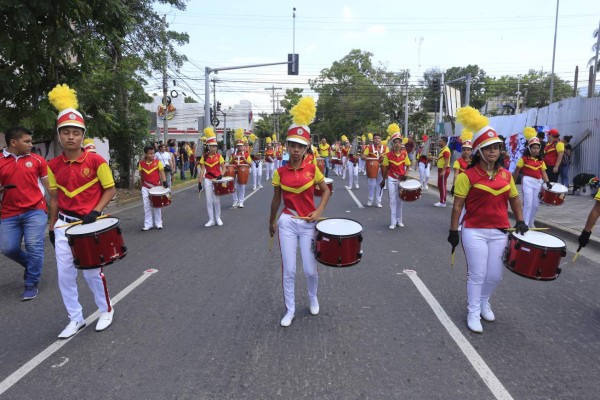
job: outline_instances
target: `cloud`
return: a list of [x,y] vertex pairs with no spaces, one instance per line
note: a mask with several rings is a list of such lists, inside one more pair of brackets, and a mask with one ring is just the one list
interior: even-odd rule
[[378,25],[373,25],[367,28],[367,33],[371,35],[382,35],[387,31],[387,27],[385,25],[377,24]]
[[347,6],[344,6],[342,10],[342,20],[345,22],[352,22],[353,20],[352,10]]

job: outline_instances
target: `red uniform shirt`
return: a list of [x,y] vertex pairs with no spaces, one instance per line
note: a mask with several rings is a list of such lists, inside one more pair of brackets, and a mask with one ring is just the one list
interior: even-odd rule
[[387,150],[386,148],[387,147],[382,144],[378,146],[371,144],[366,147],[363,153],[364,157],[375,158],[379,158],[379,161],[382,162]]
[[343,157],[347,157],[349,150],[349,148],[347,147],[342,147],[342,151],[341,149],[342,155]]
[[458,169],[459,170],[458,174],[465,172],[466,169],[468,168],[469,164],[464,158],[460,157],[457,159],[456,159],[453,167],[454,169]]
[[159,160],[155,160],[148,162],[145,160],[141,160],[138,165],[138,171],[140,171],[140,175],[143,187],[150,188],[161,185],[160,179],[160,175],[159,171],[164,170],[164,166]]
[[98,203],[104,190],[114,186],[113,176],[108,165],[100,155],[90,152],[84,152],[77,160],[69,161],[63,154],[51,160],[48,164],[48,173],[50,190],[58,190],[58,207],[61,211],[72,214],[85,215],[91,212]]
[[267,148],[265,152],[265,161],[269,163],[271,163],[274,161],[275,157],[275,153],[273,148]]
[[14,184],[17,188],[3,191],[0,196],[1,200],[2,219],[16,216],[28,211],[38,209],[46,211],[47,207],[44,195],[43,187],[40,180],[48,176],[48,168],[45,159],[36,154],[32,153],[20,156],[16,156],[6,150],[4,150],[0,157],[0,185],[5,185]]
[[510,226],[508,218],[508,199],[518,196],[518,192],[514,183],[512,176],[509,171],[499,167],[497,174],[491,179],[487,172],[477,166],[469,168],[457,177],[455,185],[455,197],[460,197],[465,198],[465,210],[464,223],[466,228],[500,228],[504,229]]
[[521,168],[524,176],[528,176],[537,179],[542,179],[542,171],[547,169],[545,164],[543,160],[541,160],[527,156],[524,156],[518,160],[517,164],[517,168]]
[[272,181],[272,185],[281,188],[284,205],[283,213],[304,217],[316,210],[314,203],[314,186],[322,181],[324,177],[320,170],[314,164],[303,161],[301,167],[297,169],[292,168],[289,164],[279,168],[275,172]]
[[402,150],[397,154],[393,151],[386,153],[383,160],[383,166],[388,166],[387,176],[396,179],[406,175],[406,166],[412,165],[408,157],[406,151]]
[[249,156],[249,153],[246,151],[239,151],[237,150],[232,154],[230,163],[235,165],[244,164],[250,164],[252,161]]
[[277,160],[282,160],[283,152],[283,148],[282,146],[278,146],[275,153],[276,155]]
[[224,164],[224,160],[221,154],[217,153],[213,155],[207,153],[200,159],[199,164],[205,166],[205,177],[208,179],[213,179],[221,175],[221,165]]
[[558,160],[558,154],[564,152],[564,143],[558,141],[554,141],[556,142],[546,144],[544,151],[545,155],[544,156],[544,161],[547,166],[555,166]]

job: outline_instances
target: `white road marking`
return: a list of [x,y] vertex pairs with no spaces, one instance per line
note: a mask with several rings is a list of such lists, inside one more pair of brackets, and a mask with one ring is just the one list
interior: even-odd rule
[[416,271],[410,270],[404,270],[404,273],[410,278],[429,305],[439,320],[447,331],[488,387],[496,399],[509,400],[513,399],[509,392],[505,388],[481,357],[448,316],[442,307],[422,281],[417,275]]
[[[72,339],[78,335],[76,334],[70,338],[63,340],[58,340],[52,344],[13,373],[1,382],[0,383],[0,396],[35,368],[48,358],[58,351]],[[122,299],[143,282],[159,270],[154,269],[148,269],[136,280],[111,299],[111,303],[115,305]],[[86,327],[90,325],[93,321],[97,319],[99,315],[99,311],[97,311],[85,319]],[[62,364],[57,365],[62,367]]]
[[364,208],[364,207],[354,194],[351,189],[346,188],[346,189],[350,195],[354,200],[358,206],[360,208]]

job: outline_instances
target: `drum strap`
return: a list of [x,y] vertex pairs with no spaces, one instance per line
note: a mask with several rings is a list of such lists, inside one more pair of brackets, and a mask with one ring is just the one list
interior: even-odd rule
[[76,219],[82,219],[83,217],[82,215],[72,212],[64,210],[59,210],[59,217],[62,213],[64,216]]

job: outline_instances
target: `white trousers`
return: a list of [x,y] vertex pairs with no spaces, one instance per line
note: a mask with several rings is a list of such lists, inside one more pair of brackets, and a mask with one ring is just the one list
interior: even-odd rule
[[468,312],[480,316],[481,304],[487,302],[499,283],[502,279],[503,271],[503,255],[508,242],[508,236],[497,229],[462,228],[462,244],[465,254],[467,262],[467,290]]
[[318,274],[317,263],[312,248],[312,243],[316,236],[315,223],[292,218],[292,216],[282,213],[278,221],[278,232],[281,256],[282,258],[282,280],[284,296],[286,308],[288,313],[295,314],[295,282],[297,251],[299,245],[303,268],[307,283],[309,299],[312,303],[317,299],[318,281]]
[[399,183],[400,181],[391,177],[387,177],[387,184],[390,202],[390,225],[394,225],[403,223],[403,214],[402,216],[403,202],[399,196]]
[[261,185],[262,173],[262,161],[260,161],[257,166],[255,162],[252,162],[251,166],[251,170],[253,183],[253,187],[255,188],[259,185]]
[[212,179],[204,178],[204,188],[206,196],[206,200],[208,215],[210,221],[215,221],[216,219],[220,219],[221,214],[220,197],[215,195],[214,190]]
[[284,160],[280,160],[276,159],[274,161],[274,168],[275,170],[281,167],[282,165],[282,161]]
[[266,166],[266,180],[272,180],[274,172],[275,162],[265,162]]
[[[157,228],[162,227],[163,223],[162,218],[161,207],[152,207],[149,196],[149,189],[145,187],[142,187],[142,193],[144,212],[144,229],[150,229],[155,225]],[[153,222],[153,216],[154,218],[154,225]]]
[[352,188],[354,183],[356,187],[357,186],[359,185],[358,180],[358,163],[353,163],[349,161],[348,161],[346,165],[347,166],[349,183],[349,187]]
[[383,179],[382,177],[381,170],[378,170],[377,177],[375,178],[367,178],[368,186],[368,200],[372,202],[375,196],[375,192],[377,189],[377,203],[381,203],[382,199],[383,191],[379,186]]
[[348,165],[346,163],[347,158],[348,157],[344,156],[342,158],[342,179],[345,179],[346,175],[346,169],[343,168],[344,165]]
[[[77,275],[77,270],[73,263],[73,255],[65,234],[66,228],[56,228],[66,223],[58,218],[55,225],[55,251],[57,264],[58,280],[58,284],[70,321],[84,321],[82,307],[78,300]],[[82,270],[84,277],[93,294],[95,302],[100,312],[107,312],[112,308],[109,297],[105,279],[101,269],[89,269],[87,270]]]
[[340,175],[342,175],[342,164],[338,164],[340,163],[336,164],[334,168],[334,172],[339,176]]
[[522,180],[523,202],[523,213],[524,221],[529,227],[533,227],[536,215],[539,205],[539,199],[538,197],[542,187],[543,179],[537,179],[527,176],[523,176]]
[[430,163],[424,164],[426,163],[419,162],[418,164],[420,180],[421,186],[424,188],[428,184],[430,176]]
[[237,182],[237,180],[236,179],[234,186],[235,190],[233,194],[232,195],[234,202],[235,203],[243,203],[243,202],[245,198],[245,192],[246,184],[242,185]]
[[360,160],[359,158],[358,166],[359,172],[366,172],[366,164],[365,160],[361,158]]

